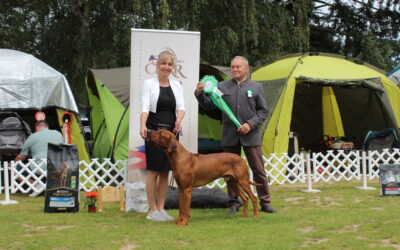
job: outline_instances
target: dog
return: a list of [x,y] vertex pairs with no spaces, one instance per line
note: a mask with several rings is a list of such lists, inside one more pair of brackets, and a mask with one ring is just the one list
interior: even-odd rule
[[60,183],[60,187],[65,187],[66,185],[67,177],[68,173],[68,169],[70,168],[69,164],[67,162],[63,161],[60,165],[59,176]]
[[175,178],[178,185],[179,207],[179,216],[175,224],[182,226],[187,225],[190,215],[191,193],[194,187],[203,186],[219,178],[223,177],[228,186],[238,194],[243,202],[243,212],[240,216],[247,216],[248,198],[251,200],[254,210],[254,217],[258,217],[259,213],[257,199],[251,191],[250,184],[255,185],[259,185],[249,180],[248,168],[243,158],[238,155],[230,153],[198,154],[194,154],[187,151],[176,139],[174,134],[167,130],[159,130],[157,131],[148,131],[148,139],[156,145],[164,150],[170,160]]

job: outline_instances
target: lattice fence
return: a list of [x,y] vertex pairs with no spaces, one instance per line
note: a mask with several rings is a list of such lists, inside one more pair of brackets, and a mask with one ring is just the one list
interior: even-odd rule
[[[105,159],[101,162],[97,159],[93,159],[90,163],[83,161],[79,161],[80,167],[79,173],[80,177],[80,190],[87,191],[93,191],[99,186],[112,186],[119,187],[120,185],[125,183],[127,161],[121,161],[111,162],[110,159]],[[47,174],[46,168],[47,160],[42,160],[38,163],[31,159],[25,164],[20,161],[11,162],[11,192],[13,193],[17,192],[28,193],[32,191],[41,192],[46,188],[45,182]]]
[[286,152],[281,154],[273,154],[268,158],[263,157],[264,163],[265,168],[269,179],[269,183],[272,184],[276,183],[279,184],[288,183],[305,182],[305,159],[303,154],[294,154],[293,156],[289,156]]
[[394,149],[384,149],[380,151],[369,151],[368,154],[367,158],[368,162],[368,175],[370,180],[379,177],[379,165],[382,164],[400,164],[400,149],[396,148]]
[[[308,176],[311,176],[313,182],[321,182],[346,180],[347,181],[361,179],[362,162],[366,162],[369,179],[377,178],[379,171],[378,166],[381,164],[400,164],[400,149],[391,149],[393,150],[372,151],[368,151],[364,160],[360,151],[328,151],[324,153],[312,153],[311,158],[310,165],[308,165],[303,154],[295,154],[291,156],[285,153],[279,154],[273,154],[268,158],[264,158],[264,164],[270,184],[297,183],[305,183]],[[84,161],[80,161],[80,190],[85,191],[91,191],[97,188],[97,186],[114,186],[119,187],[121,184],[125,184],[126,177],[127,161],[119,161],[113,162],[109,159],[104,159],[100,162],[99,159],[93,159],[88,163]],[[31,159],[25,164],[19,161],[10,163],[11,193],[17,192],[28,193],[32,191],[40,192],[45,189],[46,167],[46,160],[36,162]],[[223,188],[227,186],[223,179],[219,179],[203,187],[210,188],[216,187]],[[0,176],[0,192],[4,191],[3,186],[3,176]],[[306,173],[307,165],[312,173]]]
[[[305,164],[304,155],[296,154],[290,157],[286,152],[281,154],[271,154],[270,158],[263,157],[264,164],[269,181],[270,184],[276,183],[281,184],[286,183],[305,182],[304,165]],[[220,178],[206,185],[207,188],[212,188],[217,187],[222,188],[226,187],[225,179]],[[249,170],[250,177],[252,180],[252,173],[250,169]]]
[[359,151],[348,151],[339,150],[335,151],[328,151],[325,153],[312,153],[312,168],[313,170],[314,182],[323,181],[325,182],[333,180],[335,181],[339,181],[343,179],[349,181],[353,179],[360,180],[361,176],[360,172],[361,166],[361,159]]
[[113,163],[110,159],[104,159],[104,161],[100,163],[97,159],[93,159],[89,164],[84,161],[80,161],[80,189],[86,191],[91,191],[95,189],[99,186],[112,186],[119,187],[121,184],[125,186],[126,173],[127,161],[123,161],[119,160]]
[[39,192],[43,191],[46,187],[45,182],[47,174],[46,167],[47,169],[47,160],[42,160],[39,162],[34,161],[33,159],[29,159],[27,164],[25,164],[20,161],[12,162],[10,166],[11,172],[11,192],[13,193],[17,192],[28,193],[32,191]]

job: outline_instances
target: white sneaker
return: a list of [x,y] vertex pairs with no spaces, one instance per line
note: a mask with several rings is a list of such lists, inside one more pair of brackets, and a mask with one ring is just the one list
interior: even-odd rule
[[166,221],[164,217],[160,212],[161,211],[150,211],[146,217],[146,219],[154,221],[163,222],[161,221]]
[[165,221],[170,221],[174,220],[174,218],[168,214],[165,210],[162,210],[158,212],[164,217]]

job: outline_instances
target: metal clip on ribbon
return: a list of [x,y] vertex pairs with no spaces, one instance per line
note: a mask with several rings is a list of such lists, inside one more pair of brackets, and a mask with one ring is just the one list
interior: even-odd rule
[[242,125],[240,123],[224,100],[222,99],[223,93],[219,90],[217,85],[218,81],[217,80],[214,76],[210,75],[205,75],[201,80],[201,82],[205,83],[205,86],[203,90],[204,92],[211,100],[238,128]]

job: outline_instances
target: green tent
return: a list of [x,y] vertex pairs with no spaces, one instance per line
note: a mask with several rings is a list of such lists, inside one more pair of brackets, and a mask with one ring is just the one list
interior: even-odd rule
[[129,99],[130,67],[107,69],[102,70],[92,69],[88,71],[87,80],[87,87],[90,105],[91,105],[91,123],[93,139],[92,150],[92,156],[95,158],[110,158],[113,160],[126,160],[128,156],[129,122]]
[[[90,105],[91,105],[91,121],[92,133],[94,141],[92,145],[92,156],[95,158],[110,158],[114,160],[124,160],[128,158],[129,122],[130,67],[106,69],[92,69],[88,71],[87,78],[87,87]],[[219,140],[221,136],[221,125],[218,119],[218,113],[210,113],[209,116],[200,111],[199,116],[199,138],[211,140]],[[200,65],[200,76],[209,75],[214,75],[217,79],[222,80],[226,79],[226,75],[221,70],[225,69],[206,65]]]
[[325,135],[333,137],[346,137],[354,142],[356,148],[361,149],[364,138],[369,130],[381,130],[387,128],[394,128],[398,131],[400,120],[400,90],[391,80],[386,77],[384,72],[359,60],[348,58],[342,56],[322,53],[307,53],[287,56],[269,65],[257,69],[252,75],[253,80],[263,83],[270,112],[270,118],[264,123],[263,146],[263,151],[266,156],[272,153],[282,153],[288,151],[289,132],[294,130],[299,136],[300,147],[309,149]]

